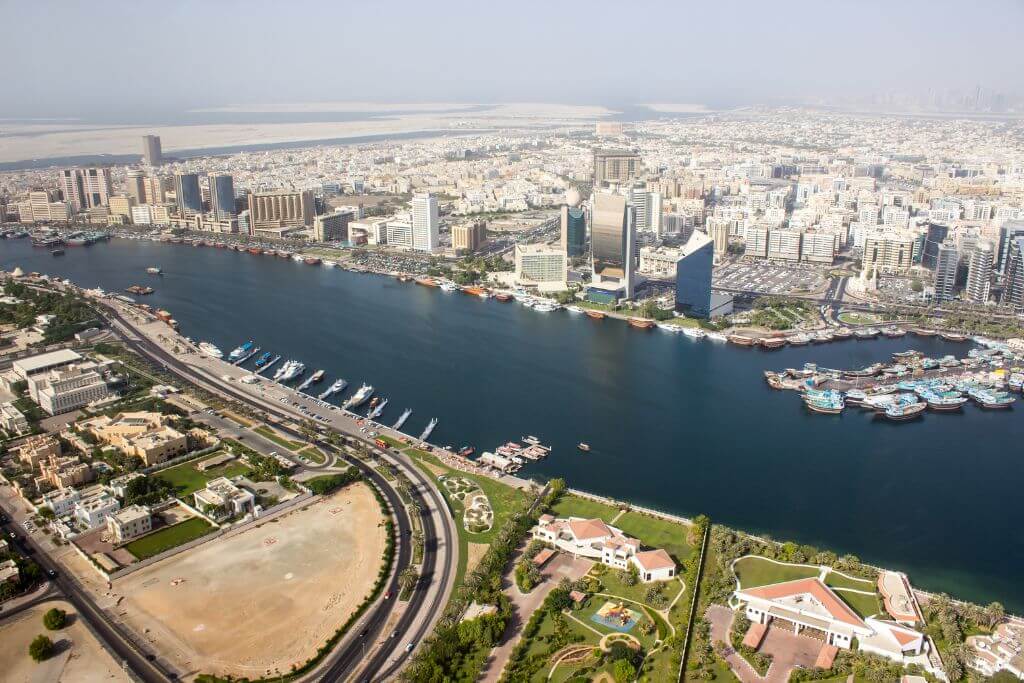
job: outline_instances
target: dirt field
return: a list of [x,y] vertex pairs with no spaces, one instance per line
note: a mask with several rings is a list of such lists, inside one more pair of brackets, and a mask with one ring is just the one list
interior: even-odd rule
[[304,663],[345,620],[371,589],[381,563],[386,539],[378,504],[366,485],[352,485],[328,498],[233,537],[218,539],[115,581],[113,590],[124,598],[117,610],[118,616],[149,641],[160,645],[161,654],[185,675],[205,673],[251,677],[289,671],[293,663]]
[[[55,601],[36,606],[0,622],[0,665],[3,671],[2,680],[14,683],[32,683],[55,681],[70,683],[97,683],[129,680],[111,657],[76,616],[71,604]],[[28,656],[28,645],[39,634],[46,634],[57,646],[57,654],[46,661],[37,664]],[[58,631],[47,631],[42,624],[42,615],[52,607],[65,610],[69,616],[70,625]]]

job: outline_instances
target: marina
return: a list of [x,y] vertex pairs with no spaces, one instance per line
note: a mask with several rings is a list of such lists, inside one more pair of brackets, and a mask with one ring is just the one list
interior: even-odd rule
[[[708,331],[701,341],[684,334],[642,333],[629,327],[561,310],[544,316],[525,306],[506,305],[476,296],[451,296],[429,286],[412,287],[394,277],[356,274],[342,268],[313,267],[287,259],[257,258],[228,249],[203,249],[138,240],[116,240],[55,259],[23,240],[6,240],[0,248],[0,265],[55,274],[85,286],[123,292],[150,264],[159,263],[166,274],[150,301],[187,334],[231,350],[249,336],[274,353],[256,371],[264,375],[277,352],[327,371],[328,376],[361,378],[382,388],[392,404],[415,410],[401,428],[410,435],[420,434],[432,415],[439,418],[434,437],[443,443],[493,445],[534,433],[552,447],[552,456],[524,465],[528,477],[565,476],[572,486],[682,515],[705,513],[724,524],[857,554],[863,560],[910,571],[918,585],[984,602],[999,598],[1011,609],[1024,610],[1024,596],[1012,567],[1024,564],[1024,542],[1011,541],[998,562],[986,550],[1016,536],[1013,519],[992,515],[969,531],[956,507],[997,497],[1014,498],[1024,484],[1024,461],[1017,456],[1024,429],[1019,410],[984,409],[972,399],[948,417],[936,414],[898,424],[878,419],[874,410],[853,410],[849,398],[841,419],[815,414],[784,399],[765,384],[762,371],[814,363],[819,367],[865,369],[912,348],[928,358],[961,357],[973,346],[934,335],[858,339],[838,337],[831,343],[811,343],[762,352],[726,344],[721,332]],[[776,503],[768,508],[753,503],[769,487]],[[907,516],[900,525],[891,524],[894,499]],[[936,559],[935,546],[951,551]]]

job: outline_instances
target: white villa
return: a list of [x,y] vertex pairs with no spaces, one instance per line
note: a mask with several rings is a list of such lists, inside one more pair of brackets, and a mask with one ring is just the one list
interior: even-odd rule
[[533,538],[549,543],[568,553],[597,560],[608,566],[619,569],[625,569],[631,565],[635,566],[643,582],[660,581],[672,578],[676,572],[676,564],[664,549],[640,550],[641,544],[637,539],[627,536],[620,530],[607,524],[599,519],[586,519],[574,517],[558,518],[545,514],[540,517],[538,523],[532,531]]
[[196,505],[200,510],[206,511],[218,521],[235,516],[240,516],[251,513],[257,517],[255,497],[251,492],[237,485],[225,477],[219,477],[208,482],[206,488],[197,491],[193,494]]

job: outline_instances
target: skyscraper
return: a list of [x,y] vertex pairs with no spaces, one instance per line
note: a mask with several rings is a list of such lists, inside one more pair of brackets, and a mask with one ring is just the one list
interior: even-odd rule
[[719,221],[712,224],[709,228],[710,236],[713,242],[715,260],[719,261],[728,253],[729,239],[729,225],[723,221]]
[[929,223],[928,226],[923,255],[921,261],[923,266],[929,269],[935,269],[937,265],[937,258],[939,246],[947,237],[949,232],[949,227],[939,223]]
[[235,216],[235,198],[232,175],[224,174],[209,174],[210,210],[219,221]]
[[107,205],[109,198],[112,194],[111,174],[109,168],[86,168],[82,173],[82,178],[87,209]]
[[955,243],[951,240],[946,240],[938,245],[936,256],[936,262],[934,274],[934,300],[939,301],[945,301],[952,300],[955,295],[955,287],[959,256]]
[[993,264],[993,249],[992,244],[986,241],[981,241],[969,252],[967,281],[966,288],[966,298],[973,303],[982,304],[986,303],[989,297]]
[[650,231],[661,237],[661,195],[657,192],[650,192],[642,188],[630,189],[629,196],[630,203],[634,208],[636,219],[636,232]]
[[641,160],[638,153],[628,150],[595,149],[593,153],[593,178],[595,190],[599,188],[604,184],[609,182],[620,183],[626,183],[640,176]]
[[203,208],[201,191],[198,180],[198,175],[193,173],[179,173],[175,175],[175,184],[176,200],[179,214],[183,215],[202,213]]
[[560,215],[560,227],[561,247],[568,257],[580,256],[584,251],[586,236],[586,215],[581,205],[581,197],[579,191],[573,186],[567,192],[565,198],[566,203],[562,205]]
[[701,231],[694,231],[687,242],[682,247],[679,259],[676,263],[676,309],[696,317],[707,317],[711,315],[712,297],[711,285],[714,256],[714,241]]
[[1011,242],[1016,237],[1024,234],[1024,220],[1010,220],[1003,223],[1000,229],[1000,236],[998,252],[996,260],[996,266],[999,273],[1003,275],[1006,271]]
[[61,188],[64,201],[70,204],[75,211],[80,211],[87,207],[85,192],[84,178],[81,170],[76,168],[70,169],[62,169],[60,173]]
[[161,141],[160,137],[156,135],[145,135],[142,137],[143,145],[143,160],[146,165],[153,166],[158,166],[163,163]]
[[146,202],[145,179],[144,172],[139,169],[128,169],[126,176],[126,187],[128,195],[134,199],[137,204],[142,204]]
[[412,200],[412,245],[414,250],[432,252],[437,249],[439,241],[439,221],[437,201],[435,197],[429,193],[417,193]]
[[1000,302],[1006,306],[1010,306],[1016,311],[1024,310],[1024,236],[1016,236],[1009,242],[1004,288]]
[[629,205],[625,196],[608,192],[595,192],[592,198],[593,205],[591,227],[593,286],[612,293],[618,298],[632,299],[634,292],[637,254],[634,209]]

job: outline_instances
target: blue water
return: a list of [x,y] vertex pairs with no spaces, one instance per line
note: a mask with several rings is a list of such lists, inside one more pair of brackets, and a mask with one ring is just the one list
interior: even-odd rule
[[[857,555],[867,561],[907,571],[916,585],[982,602],[998,599],[1013,611],[1024,611],[1019,567],[1024,566],[1024,541],[1018,509],[1024,476],[1022,403],[1008,412],[985,412],[970,406],[961,414],[928,414],[919,421],[894,425],[853,409],[838,417],[809,414],[794,393],[769,390],[762,370],[798,367],[808,360],[829,367],[861,367],[912,347],[932,355],[965,355],[970,345],[914,337],[842,342],[765,352],[699,341],[658,331],[642,332],[613,320],[595,321],[563,311],[542,314],[523,307],[365,275],[224,250],[118,240],[88,248],[67,248],[67,255],[55,258],[24,240],[0,241],[0,266],[60,274],[84,286],[120,290],[131,284],[152,284],[157,293],[139,300],[171,311],[186,335],[213,342],[226,351],[251,338],[265,350],[326,370],[325,384],[343,376],[356,387],[365,380],[391,400],[381,419],[391,423],[406,406],[414,410],[404,430],[417,436],[431,417],[440,418],[432,442],[457,446],[473,444],[481,451],[530,433],[555,448],[550,458],[523,469],[524,476],[565,476],[572,486],[684,515],[708,514],[718,523]],[[167,275],[157,279],[143,272],[148,265],[161,266]],[[594,449],[585,455],[574,446],[586,440]]]

